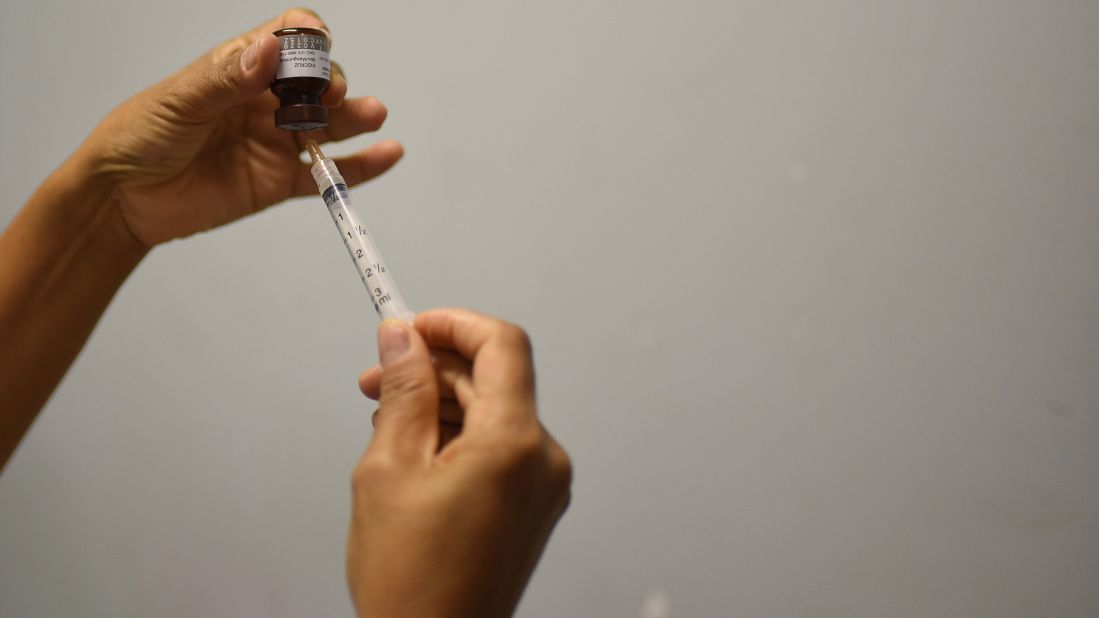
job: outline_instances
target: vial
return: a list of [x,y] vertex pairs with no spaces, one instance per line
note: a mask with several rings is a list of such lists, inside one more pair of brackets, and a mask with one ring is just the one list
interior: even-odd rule
[[327,126],[328,115],[327,110],[321,103],[321,97],[330,85],[329,39],[325,31],[313,28],[284,28],[273,33],[280,41],[280,57],[275,79],[269,88],[280,99],[280,106],[275,112],[275,123],[278,128],[297,131],[310,131]]

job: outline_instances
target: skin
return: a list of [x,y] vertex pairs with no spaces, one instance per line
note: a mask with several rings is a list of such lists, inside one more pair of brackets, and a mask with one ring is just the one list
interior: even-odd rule
[[361,616],[442,616],[485,617],[506,616],[512,613],[552,530],[569,503],[572,472],[568,455],[538,421],[530,339],[521,328],[471,311],[447,308],[418,314],[413,328],[393,319],[385,321],[378,329],[380,365],[365,372],[359,382],[365,394],[381,403],[374,416],[375,434],[353,474],[353,508],[347,550],[347,573],[352,596]]
[[[290,198],[316,192],[308,166],[299,160],[305,136],[275,128],[272,118],[279,102],[268,90],[278,62],[278,45],[271,32],[284,27],[328,28],[314,12],[294,8],[214,48],[178,72],[119,105],[36,191],[0,237],[0,470],[7,462],[127,277],[156,245],[220,226]],[[400,323],[384,323],[378,330],[382,364],[363,375],[363,391],[380,400],[375,433],[354,474],[354,505],[348,545],[348,580],[357,609],[364,615],[496,616],[511,613],[555,522],[567,504],[571,471],[567,456],[536,419],[529,341],[519,328],[469,311],[441,310],[418,316],[414,330]],[[388,110],[373,97],[346,98],[347,80],[334,62],[332,82],[322,101],[330,110],[329,128],[309,135],[322,144],[379,129]],[[399,142],[383,141],[335,162],[350,186],[385,172],[403,156]],[[57,234],[57,221],[66,222],[65,234]]]

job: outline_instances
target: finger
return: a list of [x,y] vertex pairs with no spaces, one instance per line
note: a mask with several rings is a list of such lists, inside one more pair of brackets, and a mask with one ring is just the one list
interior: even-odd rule
[[368,132],[374,132],[381,128],[388,115],[388,109],[375,97],[368,96],[345,100],[340,107],[330,110],[329,114],[328,125],[311,135],[319,143],[344,140]]
[[429,351],[422,338],[408,325],[398,320],[389,319],[382,322],[378,330],[378,344],[380,360],[383,369],[380,399],[380,413],[370,448],[385,451],[394,459],[412,463],[425,463],[433,456],[438,441],[438,390]]
[[165,82],[161,94],[167,107],[187,122],[200,123],[212,120],[227,110],[266,91],[274,75],[278,63],[279,45],[274,35],[267,33],[261,35],[248,45],[230,50],[225,50],[224,54],[209,54],[191,64],[176,76]]
[[[467,397],[472,389],[471,378],[472,367],[469,361],[452,352],[443,350],[432,350],[432,360],[435,367],[440,399],[455,399],[462,400],[457,393],[461,392]],[[375,365],[362,373],[359,378],[359,387],[363,394],[369,398],[375,400],[379,399],[382,374],[380,365]]]
[[[441,400],[439,407],[439,423],[446,424],[461,425],[464,421],[464,410],[455,400]],[[376,428],[379,418],[383,413],[382,408],[378,408],[372,413],[371,420],[372,426]]]
[[534,415],[534,375],[531,344],[528,335],[519,327],[488,316],[464,309],[444,309],[425,312],[417,315],[415,325],[429,346],[436,349],[451,349],[473,362],[472,385],[475,394],[502,397],[515,404],[514,410]]
[[[397,163],[403,155],[403,148],[398,141],[386,140],[348,157],[336,158],[334,162],[348,186],[354,186],[380,175]],[[290,197],[297,197],[316,194],[316,183],[310,171],[311,164],[301,163],[297,172],[299,176],[294,184],[294,192]]]
[[321,100],[322,104],[331,109],[340,107],[343,103],[348,89],[348,85],[345,74],[341,66],[336,61],[330,61],[330,82],[329,86],[322,95]]
[[253,40],[262,34],[269,33],[285,28],[297,27],[314,28],[323,30],[328,34],[330,51],[333,43],[329,28],[323,19],[314,10],[304,7],[296,7],[288,9],[277,16],[262,23],[241,36],[249,41]]
[[360,376],[358,381],[360,390],[367,398],[377,401],[380,396],[381,379],[382,371],[380,365],[376,365],[363,372]]
[[433,350],[433,359],[435,366],[440,396],[443,400],[455,400],[461,405],[468,406],[472,401],[472,365],[470,361],[453,352],[442,350]]
[[188,122],[200,123],[212,120],[228,109],[266,91],[275,75],[279,56],[279,43],[271,31],[290,26],[324,28],[324,23],[315,13],[300,9],[292,9],[248,32],[227,41],[194,62],[164,84],[162,92],[166,107],[173,110]]

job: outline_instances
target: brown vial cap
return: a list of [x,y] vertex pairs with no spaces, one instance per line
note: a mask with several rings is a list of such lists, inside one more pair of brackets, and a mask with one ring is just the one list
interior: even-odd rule
[[309,104],[296,104],[280,107],[275,112],[275,122],[277,127],[284,129],[298,131],[310,131],[326,127],[328,123],[328,111],[323,105]]

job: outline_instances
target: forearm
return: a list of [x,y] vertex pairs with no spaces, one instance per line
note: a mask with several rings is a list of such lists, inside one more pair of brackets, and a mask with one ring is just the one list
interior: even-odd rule
[[148,251],[130,234],[112,206],[109,186],[94,179],[78,153],[50,176],[0,236],[0,464],[2,468],[88,338],[116,291]]

